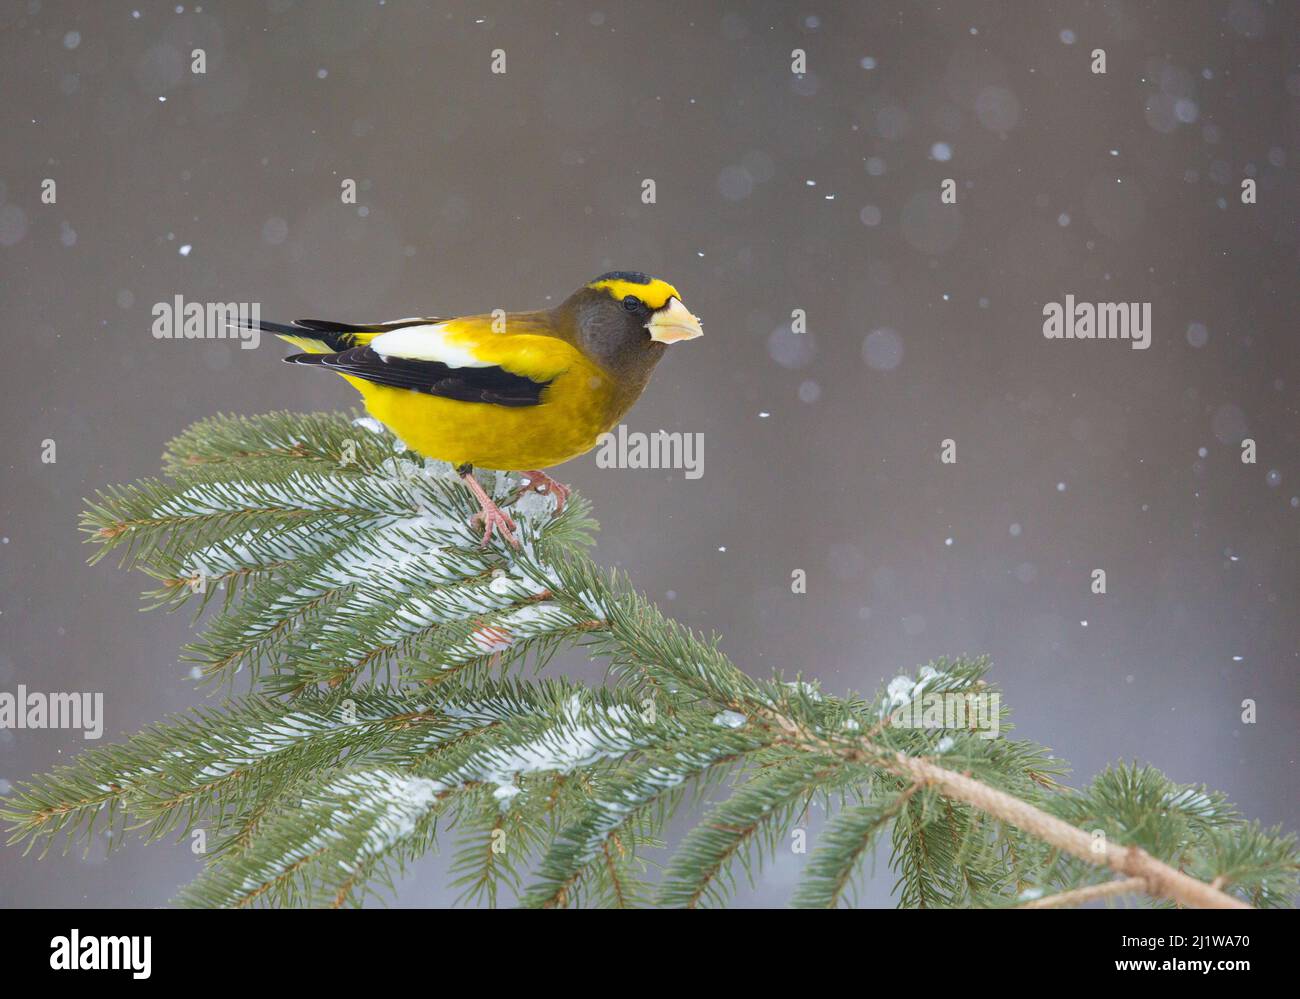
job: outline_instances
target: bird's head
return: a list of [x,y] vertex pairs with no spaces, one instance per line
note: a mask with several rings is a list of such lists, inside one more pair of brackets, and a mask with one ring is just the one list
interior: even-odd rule
[[632,376],[642,372],[647,376],[669,344],[702,336],[703,331],[699,321],[683,304],[679,293],[671,284],[638,272],[617,271],[604,274],[579,289],[560,307],[572,315],[580,340],[579,347],[611,371]]

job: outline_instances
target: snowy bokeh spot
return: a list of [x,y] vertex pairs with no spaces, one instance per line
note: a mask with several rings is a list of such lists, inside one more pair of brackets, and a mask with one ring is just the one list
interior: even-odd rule
[[910,129],[911,117],[905,109],[897,105],[889,104],[879,109],[874,116],[874,132],[881,138],[889,140],[898,140]]
[[1257,38],[1263,35],[1266,24],[1266,15],[1262,6],[1257,0],[1232,0],[1228,7],[1227,20],[1234,31],[1246,38]]
[[731,41],[737,41],[749,36],[749,27],[747,22],[740,14],[732,12],[724,15],[721,22],[722,31],[725,38]]
[[1004,133],[1016,126],[1019,121],[1021,108],[1019,99],[1007,88],[1000,86],[990,86],[982,89],[976,97],[975,105],[976,115],[981,124],[990,131]]
[[765,183],[771,180],[775,173],[775,165],[771,156],[757,149],[744,154],[740,160],[740,165],[756,183]]
[[2,204],[0,208],[0,246],[12,246],[20,242],[26,235],[28,228],[26,213],[19,206],[12,204]]
[[775,329],[769,336],[767,346],[769,356],[778,364],[789,369],[797,369],[805,367],[811,363],[816,353],[816,344],[812,333],[806,332],[797,335],[788,323]]
[[289,228],[287,221],[279,217],[270,217],[263,223],[261,234],[264,241],[273,245],[278,245],[283,243],[287,237]]
[[157,94],[173,89],[183,81],[188,68],[188,61],[184,53],[174,45],[167,43],[160,43],[149,48],[136,61],[133,72],[133,77],[140,90],[147,94]]
[[864,339],[862,347],[862,357],[869,367],[878,371],[892,371],[898,368],[903,358],[904,350],[903,340],[895,330],[885,327],[871,331]]
[[1250,434],[1246,417],[1240,406],[1230,403],[1226,403],[1216,408],[1211,421],[1211,429],[1215,436],[1222,444],[1236,446]]
[[717,188],[722,197],[729,201],[740,201],[749,197],[754,188],[754,178],[744,166],[733,165],[722,168],[717,179]]

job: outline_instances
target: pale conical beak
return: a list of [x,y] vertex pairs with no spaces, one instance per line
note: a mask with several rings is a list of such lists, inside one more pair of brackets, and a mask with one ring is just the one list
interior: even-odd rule
[[645,327],[650,331],[651,339],[661,343],[669,344],[679,341],[695,339],[704,334],[699,320],[687,310],[678,298],[671,296],[665,306],[654,312]]

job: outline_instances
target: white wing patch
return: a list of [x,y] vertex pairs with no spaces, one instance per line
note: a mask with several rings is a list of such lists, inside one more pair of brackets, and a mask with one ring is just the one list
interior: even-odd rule
[[436,323],[399,328],[376,336],[368,345],[384,358],[391,357],[413,360],[436,361],[453,368],[470,367],[495,367],[494,362],[478,359],[466,348],[448,341],[448,323]]

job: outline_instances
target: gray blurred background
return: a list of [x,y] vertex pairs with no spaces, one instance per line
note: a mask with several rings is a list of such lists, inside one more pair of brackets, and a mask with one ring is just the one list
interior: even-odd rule
[[[682,3],[144,2],[63,3],[5,0],[0,5],[0,322],[3,339],[0,690],[103,690],[110,739],[203,699],[176,658],[189,618],[137,612],[144,578],[85,563],[76,515],[93,489],[155,473],[165,440],[210,413],[348,408],[356,397],[343,383],[281,366],[282,344],[153,340],[150,309],[159,300],[260,301],[264,318],[372,319],[545,306],[605,269],[644,269],[676,283],[707,336],[669,352],[628,427],[704,433],[704,473],[598,469],[591,455],[557,473],[591,498],[603,527],[597,552],[691,627],[721,632],[734,661],[753,673],[803,670],[832,692],[866,689],[942,654],[990,653],[1020,734],[1051,745],[1083,781],[1114,760],[1149,761],[1180,781],[1209,783],[1263,822],[1297,827],[1297,414],[1298,4],[1260,2]],[[0,904],[159,906],[197,869],[186,842],[37,860],[0,848]],[[1152,302],[1153,346],[1043,339],[1042,306],[1069,293],[1081,300]],[[0,731],[0,786],[57,764],[87,745],[76,732]],[[785,903],[805,858],[783,854],[735,904]],[[446,904],[445,857],[422,862],[402,884],[398,905]],[[892,877],[881,862],[862,901],[886,905]],[[937,205],[939,182],[957,179],[958,205]],[[1091,569],[1108,571],[1108,594],[1090,594]],[[1244,177],[1258,181],[1258,205],[1239,203]],[[358,205],[340,204],[342,179],[358,181]],[[942,439],[957,440],[958,464],[939,464]],[[1244,436],[1258,441],[1258,464],[1238,460]],[[791,49],[807,50],[807,75],[791,74]],[[1091,49],[1106,49],[1107,75],[1090,73]],[[207,75],[189,72],[194,47],[207,51]],[[1242,699],[1258,702],[1258,724],[1241,724]],[[57,180],[57,204],[39,202],[44,177]],[[658,204],[640,203],[642,179],[656,180]],[[808,594],[791,594],[792,570],[808,572]],[[789,331],[792,309],[807,311],[807,333]],[[57,464],[40,462],[43,440],[57,441]],[[507,51],[507,74],[489,72],[496,48]]]

